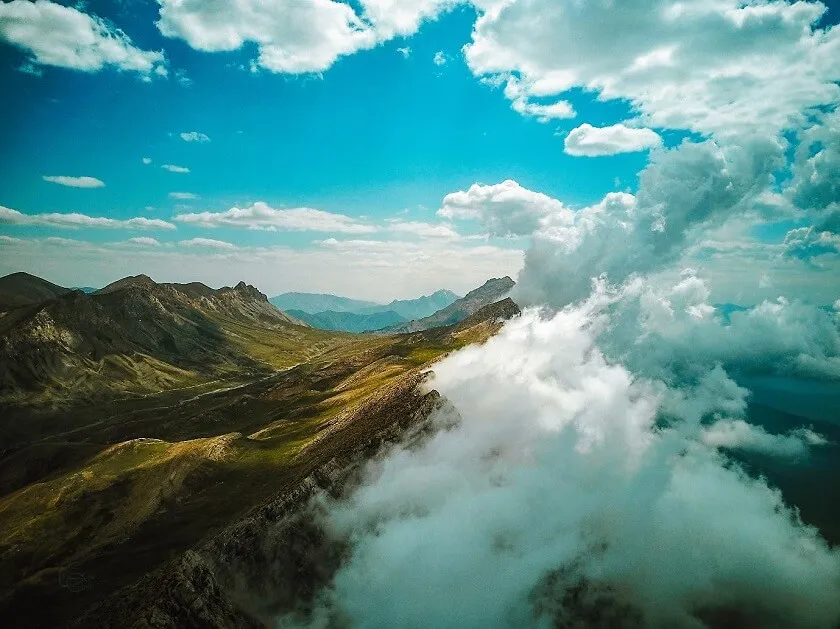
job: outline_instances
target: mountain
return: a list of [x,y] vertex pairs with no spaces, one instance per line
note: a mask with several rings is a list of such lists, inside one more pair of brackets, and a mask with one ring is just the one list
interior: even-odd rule
[[54,299],[70,292],[70,290],[24,272],[17,272],[0,278],[0,311],[5,311]]
[[[215,290],[200,283],[182,284],[158,284],[145,275],[121,279],[89,295],[79,291],[65,292],[53,299],[16,308],[0,318],[0,400],[46,392],[51,396],[63,398],[110,393],[158,391],[182,383],[193,384],[225,373],[266,371],[270,362],[292,362],[301,352],[301,340],[308,336],[316,343],[321,335],[307,333],[303,323],[275,308],[259,290],[244,283]],[[64,290],[29,275],[24,285],[45,288],[36,294],[44,296]],[[2,278],[0,285],[10,283],[18,289],[15,295],[30,294],[20,289],[21,282]],[[294,349],[292,357],[282,350],[286,344]]]
[[[422,438],[426,420],[446,402],[424,384],[430,366],[449,352],[485,340],[502,326],[500,319],[518,312],[513,302],[493,304],[452,326],[403,335],[353,335],[294,325],[294,318],[275,309],[258,290],[245,284],[214,290],[202,284],[160,284],[143,275],[117,281],[89,296],[78,290],[13,310],[0,317],[0,613],[9,628],[20,627],[261,627],[299,601],[306,604],[322,562],[342,555],[320,545],[327,537],[304,507],[319,482],[339,491],[345,478],[361,478],[359,465],[406,433]],[[290,515],[295,543],[287,543],[286,514]]]
[[290,310],[286,313],[301,320],[313,327],[326,330],[344,331],[356,333],[360,333],[379,329],[407,321],[408,320],[393,311],[375,312],[368,314],[359,314],[351,312],[345,312],[327,311],[311,314],[301,310]]
[[485,306],[492,304],[507,295],[516,284],[509,276],[487,280],[484,285],[471,291],[464,297],[455,301],[444,308],[427,317],[392,326],[379,330],[382,333],[402,333],[422,331],[437,327],[455,324],[465,319]]
[[406,321],[426,317],[451,304],[460,297],[453,292],[448,290],[438,290],[433,294],[410,300],[395,300],[386,305],[365,308],[353,311],[359,314],[371,314],[379,312],[394,312]]
[[357,312],[366,308],[378,308],[382,306],[374,302],[352,299],[329,294],[304,293],[296,292],[289,292],[270,298],[269,301],[278,308],[284,311],[295,310],[313,314],[326,311],[341,312]]
[[93,287],[85,286],[81,287],[77,287],[73,286],[71,290],[79,290],[83,292],[88,294],[96,292],[98,289]]

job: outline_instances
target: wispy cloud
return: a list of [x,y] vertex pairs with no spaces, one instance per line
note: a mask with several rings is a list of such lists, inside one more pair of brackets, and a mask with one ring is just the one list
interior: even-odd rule
[[378,231],[377,227],[364,223],[345,215],[308,208],[275,209],[262,202],[257,202],[249,207],[243,208],[234,207],[222,212],[207,212],[180,214],[173,217],[175,221],[208,228],[226,226],[271,231],[301,231],[351,233],[370,233]]
[[201,247],[215,249],[220,249],[231,250],[239,248],[232,243],[214,239],[202,238],[198,237],[192,239],[181,241],[178,244],[182,246],[191,247]]
[[187,192],[170,192],[168,196],[173,199],[182,200],[194,200],[199,198],[199,196],[193,193]]
[[153,238],[149,237],[135,237],[131,238],[126,241],[133,244],[148,246],[160,246],[161,243],[157,240]]
[[143,217],[136,217],[128,219],[115,219],[104,217],[94,217],[79,213],[46,213],[29,215],[0,205],[0,224],[27,226],[46,226],[71,229],[84,228],[97,228],[154,229],[176,229],[176,225],[160,219],[151,219]]
[[399,47],[396,49],[398,53],[400,53],[404,58],[408,58],[410,56],[411,52],[411,48],[407,46],[405,47]]
[[163,164],[161,168],[173,173],[189,173],[190,169],[189,168],[176,165],[168,164]]
[[48,176],[44,175],[42,180],[49,182],[69,187],[82,188],[100,188],[105,186],[104,182],[96,178],[87,176],[76,177],[68,176]]

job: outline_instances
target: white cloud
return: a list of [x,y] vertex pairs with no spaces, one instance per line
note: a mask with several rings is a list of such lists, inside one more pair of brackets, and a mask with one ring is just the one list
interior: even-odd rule
[[805,260],[810,260],[819,256],[829,254],[840,254],[840,234],[833,233],[828,231],[822,231],[812,226],[789,230],[784,239],[783,245],[785,255]]
[[234,244],[224,241],[214,239],[202,238],[194,238],[188,240],[180,241],[178,244],[182,246],[191,247],[201,247],[213,249],[232,250],[238,248]]
[[[739,391],[720,369],[705,374],[695,386],[671,373],[670,385],[643,377],[604,355],[596,342],[599,330],[624,323],[597,310],[591,300],[546,316],[528,310],[485,343],[467,348],[437,363],[428,386],[440,392],[448,404],[432,418],[435,431],[394,447],[366,467],[357,486],[338,499],[318,497],[314,511],[332,543],[346,543],[338,571],[316,595],[315,619],[326,626],[345,617],[360,626],[450,626],[456,608],[458,625],[474,627],[590,626],[590,618],[618,619],[616,626],[701,627],[705,618],[721,615],[795,626],[833,627],[840,612],[835,583],[840,573],[840,557],[763,478],[752,478],[703,441],[702,417],[712,413],[740,412]],[[660,426],[660,412],[669,418]]]
[[576,113],[572,105],[567,100],[561,100],[548,104],[532,102],[531,96],[543,96],[541,89],[536,87],[538,93],[533,93],[523,87],[522,83],[515,77],[511,76],[506,79],[504,94],[511,102],[512,109],[523,115],[537,118],[539,122],[546,123],[552,120],[574,118]]
[[565,3],[536,0],[500,2],[477,18],[471,43],[464,48],[467,62],[477,76],[503,79],[512,76],[518,81],[519,98],[561,93],[574,86],[597,94],[600,100],[626,99],[641,113],[641,123],[648,127],[689,129],[702,133],[769,132],[803,123],[805,109],[838,101],[840,68],[835,61],[840,55],[840,27],[814,28],[826,7],[816,2],[789,3],[776,0],[747,4],[733,0],[699,0],[689,3],[676,0],[656,0],[645,3]]
[[130,238],[127,242],[140,245],[149,246],[159,246],[162,244],[157,240],[150,237],[136,237],[134,238]]
[[59,67],[88,72],[96,72],[108,66],[121,70],[141,73],[147,77],[153,74],[166,75],[165,59],[162,52],[144,51],[136,47],[127,35],[96,16],[89,15],[75,8],[64,6],[45,0],[28,1],[13,0],[0,4],[0,40],[15,45],[31,55],[27,68],[34,64]]
[[189,132],[184,132],[180,133],[180,137],[187,142],[194,142],[203,143],[210,142],[210,138],[206,134],[196,131],[191,131]]
[[570,131],[565,139],[565,153],[576,156],[603,156],[629,152],[642,151],[660,146],[662,142],[661,137],[651,129],[643,128],[632,128],[619,123],[611,126],[598,128],[586,123]]
[[370,27],[366,26],[349,5],[331,0],[314,0],[307,2],[284,0],[268,3],[257,0],[231,0],[222,14],[214,7],[198,0],[160,0],[160,19],[157,24],[163,36],[183,38],[192,48],[208,52],[237,50],[247,42],[255,42],[259,48],[256,65],[267,70],[292,74],[323,71],[330,67],[338,57],[375,46],[377,39]]
[[824,445],[828,443],[825,438],[809,429],[805,428],[799,428],[786,435],[776,435],[768,433],[762,428],[748,423],[742,420],[720,420],[702,432],[702,441],[710,446],[747,450],[769,455],[790,458],[802,458],[808,455],[811,447]]
[[474,184],[466,191],[460,191],[448,194],[443,200],[442,208],[436,213],[440,216],[449,219],[478,220],[492,235],[505,236],[523,236],[532,234],[549,221],[555,224],[571,222],[574,214],[559,201],[541,193],[528,190],[512,180],[507,180],[499,184],[491,185]]
[[310,208],[274,209],[263,202],[257,202],[246,208],[233,207],[223,212],[206,212],[181,214],[174,217],[175,221],[209,228],[223,226],[265,230],[333,232],[342,233],[369,233],[376,232],[377,228],[345,215],[327,212]]
[[326,71],[338,58],[366,49],[399,35],[405,36],[413,34],[424,20],[432,19],[448,6],[455,4],[449,0],[416,0],[409,2],[393,0],[360,0],[362,15],[357,14],[351,4],[330,0],[278,0],[268,3],[261,0],[230,0],[221,14],[215,7],[199,0],[158,0],[161,6],[158,27],[164,36],[182,38],[195,49],[209,52],[238,50],[249,41],[257,45],[257,58],[251,62],[252,72],[260,68],[273,72],[295,74]]
[[161,168],[173,173],[189,173],[190,169],[186,167],[168,164],[163,164]]
[[142,162],[144,165],[148,165],[152,163],[152,159],[148,157],[144,157],[142,158]]
[[28,226],[44,226],[64,228],[113,228],[136,229],[176,229],[175,225],[160,219],[150,219],[143,217],[136,217],[128,219],[115,219],[104,217],[93,217],[79,213],[46,213],[30,215],[8,208],[0,206],[0,224],[4,224]]
[[441,66],[447,64],[447,57],[441,50],[435,53],[433,59],[433,63],[438,66]]
[[414,34],[425,20],[434,19],[444,10],[459,3],[459,0],[361,0],[365,18],[373,24],[377,39],[382,40],[389,39],[397,35],[406,36]]
[[85,176],[80,177],[62,176],[43,176],[43,180],[49,182],[69,187],[82,188],[100,188],[105,186],[104,182],[96,178]]
[[401,54],[406,59],[410,56],[411,52],[411,48],[407,46],[405,47],[399,47],[397,48],[397,52]]
[[182,200],[194,200],[200,197],[196,194],[188,192],[170,192],[168,196],[173,199]]
[[424,222],[412,221],[390,221],[387,229],[392,232],[413,234],[423,238],[440,238],[456,240],[461,237],[451,226],[443,224],[433,224]]
[[783,165],[783,148],[777,140],[750,138],[728,147],[709,141],[699,143],[685,142],[676,148],[652,153],[650,163],[640,174],[638,194],[610,193],[597,205],[575,212],[573,225],[548,225],[539,232],[526,256],[526,267],[517,288],[526,303],[546,302],[560,307],[589,295],[592,279],[606,274],[611,282],[621,284],[634,274],[647,274],[668,268],[682,256],[689,245],[697,240],[697,230],[702,231],[712,219],[719,224],[753,209],[772,182],[773,173]]

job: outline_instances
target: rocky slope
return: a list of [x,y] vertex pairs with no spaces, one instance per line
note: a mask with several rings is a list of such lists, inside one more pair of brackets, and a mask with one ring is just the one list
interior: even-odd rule
[[509,276],[487,280],[484,285],[471,291],[464,297],[455,301],[448,306],[427,317],[391,326],[378,331],[382,333],[403,333],[420,331],[442,326],[455,324],[465,319],[485,306],[489,305],[505,297],[516,284]]
[[7,311],[12,309],[39,303],[54,299],[69,292],[71,290],[51,283],[38,277],[22,272],[17,272],[0,278],[0,312]]
[[[39,411],[23,408],[3,415],[2,435],[13,442],[0,455],[0,614],[11,627],[64,627],[73,618],[77,627],[263,627],[276,614],[308,603],[317,586],[329,577],[336,557],[303,507],[315,491],[339,492],[353,477],[353,471],[382,446],[409,433],[421,439],[424,420],[442,401],[422,385],[426,370],[447,352],[486,339],[501,326],[500,316],[518,312],[513,303],[493,305],[455,326],[398,336],[325,336],[316,352],[292,368],[247,378],[241,385],[230,379],[151,394]],[[141,288],[129,283],[94,298],[110,298]],[[304,334],[300,341],[312,352],[314,330],[292,326]],[[25,426],[29,433],[15,437],[14,427]],[[281,333],[280,327],[270,330],[271,339]]]
[[278,310],[255,288],[244,283],[216,290],[199,283],[185,284],[157,284],[144,275],[118,281],[92,294],[76,291],[63,292],[52,298],[11,310],[0,319],[0,400],[44,392],[54,397],[66,394],[82,395],[112,389],[135,391],[161,390],[180,382],[194,383],[205,377],[235,369],[257,371],[266,367],[249,349],[250,336],[274,334],[294,342],[306,335],[304,324]]

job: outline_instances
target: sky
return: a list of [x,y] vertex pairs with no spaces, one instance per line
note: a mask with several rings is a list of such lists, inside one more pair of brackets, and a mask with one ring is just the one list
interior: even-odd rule
[[[837,112],[840,72],[839,9],[815,2],[544,2],[536,0],[354,0],[137,0],[70,2],[13,0],[0,3],[0,79],[6,96],[0,100],[0,274],[24,270],[65,286],[101,286],[126,275],[144,273],[159,281],[201,281],[215,287],[245,280],[271,296],[286,291],[326,292],[379,301],[414,297],[444,288],[463,294],[493,276],[516,275],[539,254],[541,240],[569,237],[561,225],[634,210],[657,187],[657,164],[685,144],[709,148],[727,171],[727,147],[773,143],[771,168],[736,211],[678,225],[682,244],[646,270],[665,273],[696,268],[709,283],[713,301],[751,304],[783,294],[823,305],[835,302],[840,282],[840,125]],[[757,268],[759,281],[745,285],[738,273],[745,263]],[[621,277],[620,259],[595,270]],[[701,196],[710,179],[699,177],[693,192]],[[684,201],[703,214],[703,198]],[[648,190],[639,190],[647,172]]]

